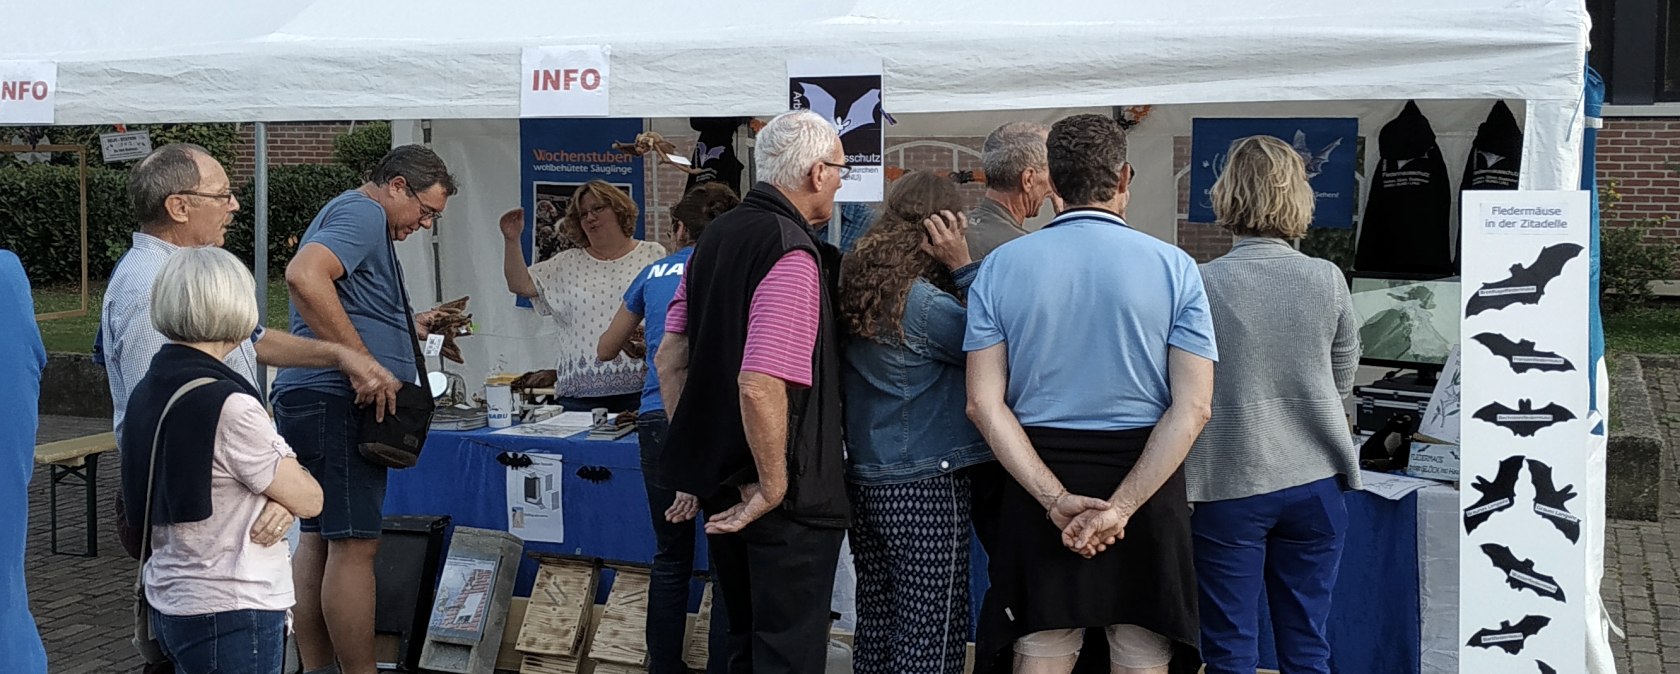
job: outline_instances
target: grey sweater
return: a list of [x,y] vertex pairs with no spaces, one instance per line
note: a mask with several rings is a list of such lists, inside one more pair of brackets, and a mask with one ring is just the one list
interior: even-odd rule
[[1200,266],[1209,301],[1220,358],[1216,364],[1211,419],[1195,443],[1184,465],[1190,502],[1236,499],[1272,492],[1341,474],[1354,489],[1360,485],[1357,451],[1352,442],[1342,402],[1352,387],[1360,355],[1358,328],[1343,275],[1333,263],[1301,254],[1279,239],[1247,238],[1237,243],[1227,255]]

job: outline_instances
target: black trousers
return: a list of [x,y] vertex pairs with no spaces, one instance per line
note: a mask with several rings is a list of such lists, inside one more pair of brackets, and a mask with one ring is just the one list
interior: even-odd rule
[[[797,522],[777,508],[735,534],[708,535],[716,591],[722,591],[727,604],[730,659],[728,671],[732,674],[806,674],[825,671],[834,579],[845,529],[813,527]],[[739,502],[739,494],[732,488],[702,503],[708,515],[720,513]]]

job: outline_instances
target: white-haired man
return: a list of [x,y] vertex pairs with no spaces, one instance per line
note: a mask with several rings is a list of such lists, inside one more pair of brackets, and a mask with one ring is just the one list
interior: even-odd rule
[[972,258],[981,260],[1002,244],[1026,234],[1024,220],[1039,215],[1045,199],[1056,199],[1049,180],[1046,143],[1049,127],[1034,122],[1011,122],[998,127],[984,140],[981,161],[986,178],[987,189],[984,199],[970,211],[967,234]]
[[825,668],[830,599],[840,545],[850,518],[842,459],[838,343],[833,304],[840,252],[812,235],[811,227],[831,219],[834,197],[848,168],[833,124],[805,110],[778,116],[760,131],[754,153],[761,181],[744,197],[740,206],[712,222],[695,250],[667,316],[666,335],[655,361],[671,426],[661,465],[671,489],[697,495],[710,518],[706,526],[716,580],[729,605],[730,672],[817,672]]

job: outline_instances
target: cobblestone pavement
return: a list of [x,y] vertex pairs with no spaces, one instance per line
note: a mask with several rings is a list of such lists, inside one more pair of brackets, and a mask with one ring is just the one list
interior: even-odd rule
[[[38,467],[30,487],[30,538],[25,556],[31,604],[47,649],[51,674],[84,674],[134,671],[139,663],[129,642],[131,626],[129,591],[135,568],[116,540],[111,507],[118,485],[115,455],[103,459],[99,473],[99,555],[94,559],[49,553],[48,472]],[[1626,674],[1680,674],[1680,483],[1676,451],[1680,446],[1680,359],[1645,363],[1652,407],[1666,433],[1670,463],[1661,522],[1613,520],[1607,529],[1604,601],[1614,621],[1626,631],[1626,639],[1611,637],[1619,672]],[[60,484],[61,548],[79,552],[85,544],[83,500],[79,485]],[[44,442],[108,431],[109,420],[43,416],[39,441]]]

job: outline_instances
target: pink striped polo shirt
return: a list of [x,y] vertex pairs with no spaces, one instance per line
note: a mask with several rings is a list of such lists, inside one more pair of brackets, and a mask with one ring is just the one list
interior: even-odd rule
[[[786,254],[777,262],[755,290],[749,310],[748,329],[741,370],[771,376],[799,386],[809,387],[813,381],[812,364],[820,318],[820,290],[819,271],[815,260],[807,251],[795,250]],[[687,316],[686,281],[689,275],[685,274],[667,311],[665,329],[667,333],[686,334]]]

